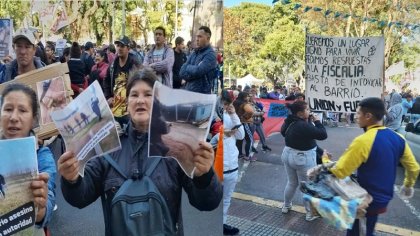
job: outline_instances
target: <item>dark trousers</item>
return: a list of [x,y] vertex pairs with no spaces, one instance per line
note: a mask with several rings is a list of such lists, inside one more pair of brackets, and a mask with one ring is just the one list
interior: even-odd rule
[[253,144],[254,142],[253,135],[255,131],[255,127],[254,124],[249,123],[245,123],[243,124],[245,131],[245,155],[249,157],[249,156],[252,151]]
[[[373,236],[374,234],[375,225],[376,225],[378,219],[378,215],[377,214],[373,215],[368,215],[367,213],[366,218],[366,236]],[[360,223],[359,219],[356,219],[351,230],[347,230],[347,236],[359,236],[360,228]]]
[[115,121],[116,121],[120,124],[121,128],[125,129],[124,128],[124,126],[127,126],[129,121],[129,116],[127,115],[125,115],[121,117],[114,117]]
[[[252,146],[254,142],[253,135],[255,131],[255,127],[254,124],[250,123],[243,123],[243,125],[245,132],[245,156],[249,156],[252,151]],[[237,140],[236,143],[236,145],[239,151],[239,155],[242,155],[243,153],[243,140]]]
[[236,140],[236,147],[237,147],[239,152],[239,156],[242,156],[243,154],[243,139],[241,140]]

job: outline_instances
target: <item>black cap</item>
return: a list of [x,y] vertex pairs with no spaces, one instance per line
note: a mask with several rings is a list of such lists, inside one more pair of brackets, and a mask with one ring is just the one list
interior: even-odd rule
[[122,36],[121,38],[115,41],[114,40],[114,44],[122,44],[126,46],[129,46],[130,44],[130,39],[126,36]]
[[85,50],[89,50],[89,49],[94,47],[93,43],[89,41],[87,42],[86,43],[84,47]]

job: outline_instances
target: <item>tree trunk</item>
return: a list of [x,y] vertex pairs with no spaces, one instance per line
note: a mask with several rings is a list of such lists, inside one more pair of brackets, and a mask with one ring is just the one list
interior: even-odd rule
[[68,15],[68,19],[69,25],[75,22],[78,18],[80,6],[80,2],[78,1],[65,1],[66,11],[67,9],[67,14],[71,13],[71,15]]
[[[86,11],[83,16],[83,18],[81,22],[81,33],[82,31],[85,35],[86,32],[89,37],[90,35],[90,24],[89,20],[91,15],[93,15],[98,8],[97,2],[96,0],[92,1],[94,2],[93,6]],[[83,36],[85,36],[84,34]]]
[[[347,20],[345,34],[344,36],[346,37],[350,37],[349,36],[351,32],[350,33],[351,26],[353,22],[353,17],[352,17],[354,9],[356,5],[356,0],[352,0],[351,4],[350,5],[350,9],[349,13],[350,15]],[[357,29],[355,27],[356,35],[358,35]],[[355,23],[354,25],[356,25]]]

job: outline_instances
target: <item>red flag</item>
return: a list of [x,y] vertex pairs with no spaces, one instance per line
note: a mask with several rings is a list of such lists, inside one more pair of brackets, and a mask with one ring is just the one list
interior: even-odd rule
[[[256,101],[262,103],[264,108],[265,113],[264,116],[265,119],[262,125],[263,125],[263,129],[266,137],[268,137],[271,133],[276,132],[280,132],[281,127],[283,123],[289,112],[286,106],[286,103],[290,103],[291,101],[280,100],[262,99],[256,99]],[[254,136],[254,140],[259,140],[259,136],[255,131]]]

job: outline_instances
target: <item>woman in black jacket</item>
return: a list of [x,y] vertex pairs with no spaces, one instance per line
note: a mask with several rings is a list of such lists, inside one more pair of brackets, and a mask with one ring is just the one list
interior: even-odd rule
[[[193,161],[195,165],[194,178],[192,179],[187,176],[174,158],[162,158],[150,177],[164,199],[173,222],[172,229],[181,223],[180,215],[182,190],[183,188],[187,194],[191,205],[202,211],[210,211],[218,207],[223,195],[223,189],[213,170],[214,154],[212,146],[208,143],[200,142],[199,147],[194,153]],[[148,134],[153,91],[153,86],[158,77],[151,69],[145,69],[131,75],[127,84],[128,101],[127,108],[130,120],[124,134],[120,137],[121,141],[121,150],[112,153],[111,157],[127,176],[137,175],[142,177],[149,166],[150,159],[148,155]],[[111,235],[111,229],[117,226],[111,217],[112,213],[111,202],[125,180],[105,159],[101,157],[92,159],[86,164],[85,173],[83,178],[78,175],[79,163],[75,155],[71,150],[67,150],[58,161],[58,168],[61,175],[61,185],[64,198],[73,206],[83,208],[96,201],[99,197],[104,196],[103,201],[106,231],[107,236]],[[161,223],[150,220],[150,224],[156,224]],[[117,225],[120,227],[130,228],[126,225]],[[146,213],[143,217],[150,217]],[[162,151],[161,148],[154,151]],[[139,165],[144,167],[140,170]],[[165,154],[161,152],[161,157]]]
[[85,83],[85,78],[84,73],[85,69],[85,65],[81,59],[80,60],[81,54],[81,49],[78,43],[74,41],[70,49],[70,58],[67,62],[69,69],[69,74],[71,82],[71,86],[74,92],[74,98],[83,91]]
[[[325,140],[327,137],[327,132],[316,115],[310,115],[309,108],[305,101],[297,101],[291,104],[286,104],[291,113],[286,119],[281,129],[281,133],[285,138],[285,144],[286,144],[281,157],[284,164],[287,175],[287,184],[284,193],[284,204],[282,208],[282,213],[287,214],[292,206],[292,199],[300,182],[307,180],[306,174],[307,170],[315,166],[316,166],[316,153],[317,145],[315,140]],[[307,222],[319,217],[314,215],[311,212],[309,203],[305,201],[306,217]]]

